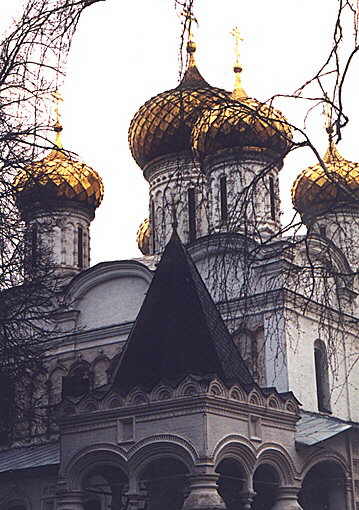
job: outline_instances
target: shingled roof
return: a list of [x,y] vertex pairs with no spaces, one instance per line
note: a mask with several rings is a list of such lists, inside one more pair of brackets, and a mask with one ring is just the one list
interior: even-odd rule
[[119,365],[114,375],[114,385],[119,391],[126,393],[132,388],[140,385],[149,390],[161,381],[176,381],[189,374],[203,376],[216,374],[223,382],[237,382],[246,386],[254,386],[254,381],[236,346],[192,260],[175,232],[174,232],[164,252],[119,362]]

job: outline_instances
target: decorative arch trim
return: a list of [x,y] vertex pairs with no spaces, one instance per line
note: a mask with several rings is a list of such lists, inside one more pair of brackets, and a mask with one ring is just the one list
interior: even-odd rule
[[63,470],[61,476],[67,480],[71,490],[82,490],[82,483],[87,474],[97,466],[102,466],[104,465],[116,467],[120,469],[127,478],[128,476],[128,469],[126,461],[126,452],[120,446],[104,443],[106,444],[98,444],[87,447],[77,453],[67,464]]
[[152,272],[144,265],[135,261],[115,261],[113,262],[109,262],[101,263],[81,273],[72,280],[68,288],[67,297],[71,301],[79,299],[90,290],[100,284],[115,279],[119,279],[129,277],[139,278],[143,280],[149,285],[152,279]]
[[199,456],[197,451],[193,445],[190,442],[179,436],[168,434],[160,434],[151,436],[138,442],[128,451],[128,455],[130,470],[138,474],[143,470],[148,463],[161,457],[172,457],[177,459],[184,463],[188,470],[192,473],[195,463],[199,461]]
[[216,468],[220,462],[226,458],[231,458],[238,461],[242,466],[247,475],[250,476],[253,471],[256,461],[256,451],[252,444],[244,436],[238,435],[230,435],[222,439],[215,447],[212,455]]
[[275,469],[278,474],[279,482],[280,486],[290,486],[294,484],[299,475],[293,462],[289,454],[285,449],[278,445],[273,443],[265,443],[260,446],[257,453],[258,455],[254,470],[258,468],[260,465],[267,464],[271,465]]
[[332,450],[322,450],[317,453],[313,453],[306,461],[303,466],[301,473],[303,481],[310,470],[317,465],[323,462],[332,462],[338,465],[341,469],[345,478],[348,478],[350,471],[345,459],[341,454]]

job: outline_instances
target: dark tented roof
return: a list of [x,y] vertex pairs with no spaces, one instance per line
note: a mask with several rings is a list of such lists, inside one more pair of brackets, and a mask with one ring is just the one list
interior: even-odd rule
[[52,444],[37,445],[27,446],[29,447],[16,448],[6,451],[0,452],[0,473],[12,471],[56,465],[60,463],[60,452],[58,443],[50,443]]
[[113,383],[120,391],[126,392],[139,384],[150,390],[161,380],[176,380],[188,374],[199,375],[211,375],[215,374],[223,380],[253,386],[254,382],[215,305],[193,262],[175,232],[164,252],[128,340],[120,361]]

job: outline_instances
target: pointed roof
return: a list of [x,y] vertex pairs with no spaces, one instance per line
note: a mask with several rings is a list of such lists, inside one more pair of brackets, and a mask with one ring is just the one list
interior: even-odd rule
[[213,301],[194,264],[175,232],[165,250],[121,357],[118,368],[114,376],[114,384],[121,392],[126,393],[133,387],[141,385],[150,390],[162,380],[177,381],[188,374],[204,376],[215,374],[225,382],[237,382],[243,385],[253,386],[254,382]]

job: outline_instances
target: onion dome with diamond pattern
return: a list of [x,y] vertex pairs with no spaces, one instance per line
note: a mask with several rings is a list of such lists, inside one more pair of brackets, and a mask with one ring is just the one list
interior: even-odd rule
[[136,238],[138,247],[144,256],[145,255],[149,255],[150,253],[150,248],[149,244],[150,238],[150,227],[149,220],[147,217],[141,224],[138,229]]
[[130,124],[129,133],[129,143],[132,154],[138,165],[142,168],[155,158],[169,154],[174,154],[186,151],[191,151],[191,130],[202,108],[214,103],[219,99],[229,97],[228,93],[222,89],[211,87],[200,74],[195,63],[194,54],[196,47],[193,41],[189,41],[187,48],[189,55],[189,63],[182,80],[177,87],[159,94],[148,101],[138,110]]
[[238,148],[251,150],[268,150],[281,157],[285,155],[291,145],[292,131],[285,118],[279,111],[268,105],[248,96],[242,87],[240,76],[241,66],[235,66],[235,88],[229,99],[219,101],[203,110],[194,125],[192,133],[192,147],[199,159],[203,159],[208,155],[224,149]]
[[328,212],[355,208],[359,208],[359,163],[352,162],[345,159],[339,152],[335,144],[331,142],[323,158],[324,168],[318,163],[305,169],[297,178],[294,183],[292,189],[292,198],[294,207],[305,218],[315,217]]
[[15,178],[14,185],[18,205],[22,212],[28,212],[34,209],[51,209],[75,205],[88,211],[93,215],[95,210],[101,203],[104,191],[102,180],[98,173],[90,167],[63,150],[61,139],[62,126],[57,123],[54,128],[56,134],[55,147],[43,159],[34,162],[19,172]]

